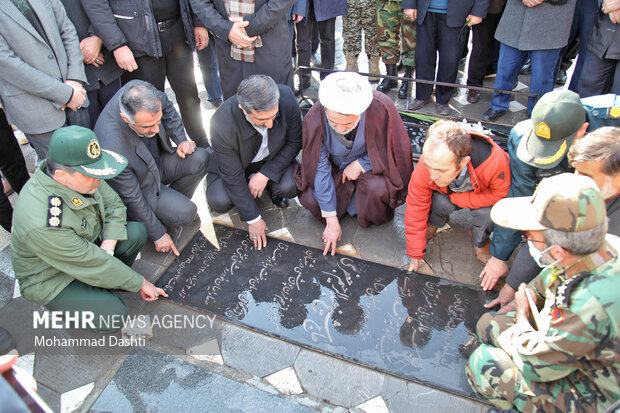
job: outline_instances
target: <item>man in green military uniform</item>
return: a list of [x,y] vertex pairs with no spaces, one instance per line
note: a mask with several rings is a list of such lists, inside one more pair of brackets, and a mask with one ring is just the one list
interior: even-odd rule
[[[76,125],[59,129],[52,135],[46,160],[39,165],[34,175],[21,191],[14,212],[11,246],[13,266],[23,297],[56,311],[91,311],[94,315],[94,331],[102,334],[116,332],[122,325],[110,321],[127,315],[127,305],[108,289],[121,289],[140,293],[144,300],[151,301],[166,293],[129,268],[147,239],[146,227],[141,223],[126,222],[126,209],[118,195],[102,180],[116,177],[128,165],[125,157],[111,151],[101,150],[97,138],[91,130]],[[109,327],[99,321],[108,316]]]
[[[343,16],[343,50],[346,60],[346,67],[345,71],[358,71],[357,61],[362,48],[362,29],[364,32],[364,48],[368,58],[369,66],[368,73],[380,74],[379,63],[380,58],[377,35],[377,9],[375,4],[375,0],[347,0],[347,3],[349,12]],[[377,82],[380,78],[372,76],[368,78],[370,82]]]
[[533,196],[503,199],[492,208],[491,217],[496,224],[526,232],[528,247],[543,270],[528,286],[522,283],[515,295],[516,311],[504,314],[487,313],[479,320],[477,328],[482,344],[472,354],[466,368],[467,377],[474,390],[487,398],[500,409],[514,408],[521,411],[605,412],[620,396],[620,290],[618,284],[620,279],[619,238],[606,233],[608,228],[605,203],[594,181],[587,177],[565,173],[544,179]]
[[[392,76],[397,76],[397,71],[396,66],[400,59],[405,68],[405,72],[404,77],[411,78],[413,73],[415,62],[416,34],[416,23],[405,15],[402,6],[402,0],[377,0],[377,33],[380,50],[383,62],[386,66],[386,74]],[[398,85],[397,81],[385,78],[378,86],[377,90],[385,93]],[[406,99],[408,94],[409,86],[410,81],[402,81],[398,94],[399,99]]]

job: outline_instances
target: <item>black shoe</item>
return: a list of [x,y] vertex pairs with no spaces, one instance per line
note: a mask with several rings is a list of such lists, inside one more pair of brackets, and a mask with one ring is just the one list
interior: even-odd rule
[[482,120],[488,122],[493,122],[497,120],[500,117],[505,114],[506,110],[499,110],[499,111],[492,108],[489,108],[482,116]]
[[[386,78],[384,78],[381,83],[377,86],[376,90],[385,93],[394,88],[398,86],[398,81]],[[396,65],[394,64],[386,65],[386,75],[391,76],[397,76]]]
[[289,204],[289,203],[288,199],[277,195],[271,195],[271,198],[272,202],[276,207],[281,208],[287,208]]
[[430,100],[431,99],[424,100],[416,99],[413,100],[408,107],[409,110],[416,110],[420,109],[427,104]]
[[469,89],[467,93],[467,95],[466,99],[468,103],[473,104],[478,103],[480,99],[481,95],[480,94],[477,90]]
[[561,69],[560,69],[557,76],[555,80],[555,85],[558,86],[564,86],[567,80],[567,75],[565,70]]
[[[409,91],[410,81],[408,80],[402,80],[401,82],[401,86],[398,92],[398,98],[401,99],[407,99]],[[413,67],[409,66],[405,66],[405,70],[404,77],[407,78],[411,78],[413,73]]]
[[438,102],[437,106],[437,110],[438,114],[444,116],[448,116],[450,113],[450,107],[448,103],[444,104],[439,104]]
[[211,104],[212,108],[216,109],[220,107],[222,105],[223,101],[221,99],[213,102],[211,102]]
[[305,84],[301,87],[295,88],[294,94],[298,97],[302,95],[302,88],[304,93],[308,91],[311,87],[311,82],[307,82],[309,83]]
[[531,61],[529,58],[520,70],[520,74],[526,75],[531,73]]

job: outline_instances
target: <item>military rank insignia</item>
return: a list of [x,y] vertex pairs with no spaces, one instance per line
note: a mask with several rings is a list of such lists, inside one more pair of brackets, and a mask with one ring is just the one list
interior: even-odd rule
[[49,196],[48,205],[48,210],[46,226],[50,228],[60,228],[62,223],[63,201],[61,197],[54,195]]
[[565,320],[564,313],[563,315],[563,310],[559,308],[555,308],[552,312],[551,317],[551,324],[554,325],[558,324]]
[[535,131],[536,135],[540,137],[541,138],[549,140],[551,137],[551,132],[549,127],[546,123],[542,122],[541,122],[537,124]]
[[81,206],[82,204],[83,206],[83,201],[78,197],[73,197],[71,200],[72,203],[76,208]]

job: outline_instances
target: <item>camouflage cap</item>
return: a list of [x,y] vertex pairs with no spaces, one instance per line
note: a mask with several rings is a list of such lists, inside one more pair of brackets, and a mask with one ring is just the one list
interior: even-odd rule
[[603,223],[607,217],[605,203],[596,184],[591,178],[568,173],[564,173],[541,180],[533,196],[502,199],[495,204],[491,211],[491,220],[502,227],[525,231],[552,229],[568,232],[578,232],[591,229]]
[[85,175],[99,179],[110,179],[115,177],[123,171],[127,165],[127,160],[122,155],[105,149],[101,149],[97,138],[92,130],[79,126],[69,126],[60,128],[54,132],[51,138],[48,150],[47,159],[69,167]]
[[560,163],[565,156],[570,145],[575,136],[586,120],[586,113],[578,95],[572,91],[564,90],[548,92],[541,97],[532,110],[530,131],[522,137],[517,149],[517,157],[522,161],[537,168],[550,169]]

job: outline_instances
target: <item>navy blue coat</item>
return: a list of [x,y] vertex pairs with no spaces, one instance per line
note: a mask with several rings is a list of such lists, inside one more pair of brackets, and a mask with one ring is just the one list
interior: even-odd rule
[[[489,4],[489,0],[448,0],[447,21],[448,27],[455,28],[462,27],[465,23],[467,16],[471,14],[478,17],[485,18]],[[402,9],[417,9],[417,24],[420,25],[424,22],[431,0],[402,0]]]
[[[346,0],[308,0],[313,2],[315,15],[317,21],[323,21],[340,16],[348,14],[348,6]],[[305,16],[307,16],[307,8]]]

